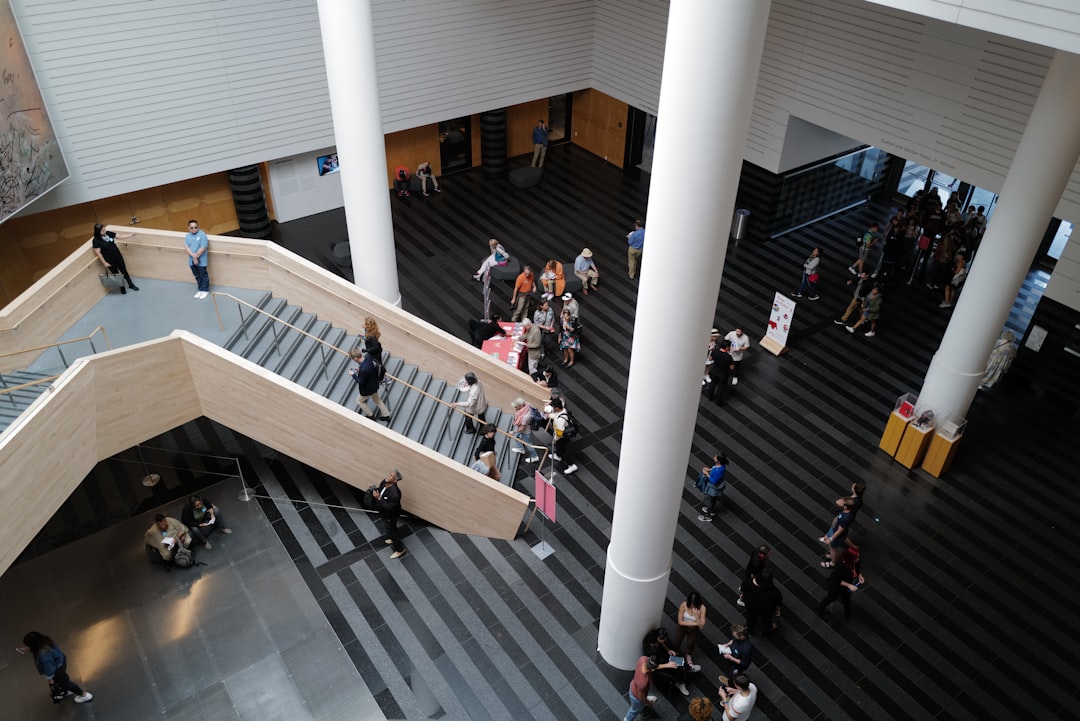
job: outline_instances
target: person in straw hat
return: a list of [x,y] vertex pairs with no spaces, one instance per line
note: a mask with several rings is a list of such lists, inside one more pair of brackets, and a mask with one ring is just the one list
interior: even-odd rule
[[593,252],[588,248],[584,248],[575,260],[574,267],[574,273],[582,282],[584,295],[589,295],[590,289],[595,293],[598,289],[598,283],[599,273],[593,256]]

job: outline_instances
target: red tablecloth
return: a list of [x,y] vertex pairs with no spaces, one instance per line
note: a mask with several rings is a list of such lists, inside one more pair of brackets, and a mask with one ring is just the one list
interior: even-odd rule
[[513,323],[501,322],[500,325],[507,334],[505,338],[498,336],[483,342],[482,347],[483,352],[495,357],[511,366],[523,371],[527,369],[527,352],[525,343],[523,326],[519,323]]

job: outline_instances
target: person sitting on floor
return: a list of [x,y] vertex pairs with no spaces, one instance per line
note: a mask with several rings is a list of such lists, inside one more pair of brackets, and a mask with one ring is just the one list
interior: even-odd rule
[[180,545],[187,549],[190,545],[192,538],[187,526],[175,519],[159,513],[155,516],[154,523],[144,534],[144,538],[146,545],[158,552],[164,561],[171,561]]
[[194,494],[182,509],[181,518],[182,523],[187,526],[192,538],[203,545],[205,549],[210,550],[211,546],[208,539],[212,532],[219,530],[225,534],[232,534],[231,529],[224,525],[218,508],[208,499]]

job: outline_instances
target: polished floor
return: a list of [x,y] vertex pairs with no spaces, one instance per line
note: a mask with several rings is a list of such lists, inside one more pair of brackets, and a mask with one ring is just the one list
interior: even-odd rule
[[[1080,654],[1076,486],[1080,430],[1075,404],[1050,403],[1030,392],[1028,379],[1016,374],[975,400],[961,451],[951,472],[941,480],[899,466],[876,448],[885,419],[900,393],[916,392],[949,317],[936,293],[920,285],[890,285],[877,337],[851,336],[831,322],[845,305],[849,240],[870,222],[890,215],[888,204],[860,209],[763,244],[730,246],[714,321],[722,330],[742,325],[754,340],[763,331],[773,293],[793,288],[806,253],[813,244],[825,247],[821,300],[799,302],[788,355],[753,352],[743,365],[742,381],[720,408],[702,400],[687,470],[664,623],[691,588],[702,592],[710,612],[692,693],[715,693],[716,644],[741,617],[735,590],[752,546],[768,543],[785,600],[781,631],[755,641],[754,681],[761,691],[752,720],[1077,719]],[[602,273],[600,293],[581,300],[586,333],[579,362],[560,381],[586,431],[575,447],[580,473],[559,483],[559,520],[542,531],[555,553],[541,561],[531,549],[542,537],[539,522],[513,543],[456,535],[410,520],[406,557],[392,562],[376,523],[360,512],[353,489],[203,419],[150,442],[165,477],[153,496],[165,504],[227,471],[228,462],[181,455],[189,451],[239,457],[262,495],[293,501],[262,500],[242,508],[225,493],[229,513],[261,511],[251,523],[270,525],[296,573],[284,569],[280,591],[313,599],[355,672],[378,708],[376,715],[359,701],[350,717],[306,710],[314,718],[455,719],[618,719],[625,711],[629,673],[609,668],[594,651],[614,493],[636,288],[625,276],[625,233],[646,208],[649,177],[623,173],[572,146],[552,147],[542,185],[523,191],[475,172],[444,178],[442,194],[393,202],[404,308],[449,331],[464,336],[466,321],[481,314],[481,290],[470,278],[491,236],[535,266],[552,255],[568,263],[586,245],[594,251]],[[827,522],[832,499],[857,478],[870,485],[858,526],[868,586],[857,595],[853,621],[813,613],[825,587],[816,540]],[[105,691],[125,700],[105,714],[99,686],[113,666],[137,665],[130,649],[100,655],[88,644],[79,647],[76,678],[100,696],[90,708],[65,708],[72,718],[145,719],[141,698],[153,694],[154,676],[139,676],[126,687]],[[128,456],[100,464],[70,501],[120,524],[147,504],[117,490],[143,475]],[[345,235],[341,211],[278,226],[278,242],[333,269],[331,246]],[[690,476],[718,447],[733,459],[722,510],[712,525],[698,522]],[[34,622],[66,641],[88,631],[80,621],[55,624],[82,595],[73,590],[40,602]],[[0,595],[25,592],[12,581],[25,565],[42,563],[38,584],[62,580],[71,544],[18,565],[0,580]],[[37,688],[10,683],[13,665],[0,668],[0,690],[27,697],[25,718],[43,718],[55,711]],[[1042,288],[1033,274],[1009,324],[1024,324]],[[656,707],[659,718],[674,719],[687,709],[681,694],[667,689]],[[230,706],[240,718],[294,718],[287,700],[250,714],[247,707]],[[295,698],[271,675],[259,685],[260,693]],[[205,675],[191,687],[193,698],[220,688]],[[236,533],[208,556],[229,558]],[[235,718],[218,705],[197,718]],[[348,684],[320,691],[333,697],[356,690]],[[361,478],[377,479],[383,469],[358,468]],[[132,556],[127,573],[142,574],[145,566]],[[5,642],[23,632],[5,623]],[[246,636],[229,652],[245,654]],[[253,614],[264,599],[251,595]],[[694,193],[687,203],[711,202]],[[265,663],[254,648],[251,664]]]

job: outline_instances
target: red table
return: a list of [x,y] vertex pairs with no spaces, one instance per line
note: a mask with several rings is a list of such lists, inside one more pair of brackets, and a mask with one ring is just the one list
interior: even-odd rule
[[506,337],[496,337],[483,342],[482,347],[483,352],[497,358],[503,362],[522,371],[527,370],[527,351],[524,336],[524,327],[519,323],[500,322],[500,326],[506,333]]

